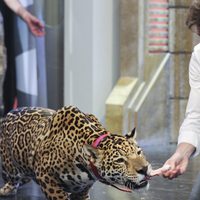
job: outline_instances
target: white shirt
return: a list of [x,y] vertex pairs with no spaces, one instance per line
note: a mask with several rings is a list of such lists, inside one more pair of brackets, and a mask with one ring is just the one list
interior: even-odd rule
[[196,147],[196,151],[194,155],[193,156],[199,155],[200,151],[200,44],[199,44],[194,47],[194,50],[191,57],[189,67],[189,81],[191,89],[190,91],[186,112],[185,118],[180,128],[178,143],[183,143],[181,142],[189,143]]

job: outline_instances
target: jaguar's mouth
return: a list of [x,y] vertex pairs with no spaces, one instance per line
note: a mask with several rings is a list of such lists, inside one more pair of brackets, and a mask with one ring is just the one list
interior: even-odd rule
[[148,180],[150,179],[146,178],[145,179],[139,182],[140,183],[131,182],[133,181],[128,181],[124,184],[126,185],[114,184],[110,184],[111,186],[119,190],[125,192],[129,192],[130,194],[133,190],[143,188],[147,186],[148,184]]
[[138,183],[137,184],[131,181],[127,181],[125,184],[126,187],[132,190],[139,189],[147,186],[148,184],[148,180],[143,180]]

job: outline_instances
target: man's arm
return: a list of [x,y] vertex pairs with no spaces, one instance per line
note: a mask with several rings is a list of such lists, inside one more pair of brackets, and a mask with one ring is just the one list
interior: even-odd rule
[[18,0],[4,0],[4,1],[11,10],[21,17],[23,17],[21,15],[24,11],[25,9],[22,5]]

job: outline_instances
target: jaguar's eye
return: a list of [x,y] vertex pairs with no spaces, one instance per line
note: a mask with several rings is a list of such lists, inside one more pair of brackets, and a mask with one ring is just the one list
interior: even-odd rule
[[126,161],[122,158],[119,158],[115,161],[118,163],[124,163]]

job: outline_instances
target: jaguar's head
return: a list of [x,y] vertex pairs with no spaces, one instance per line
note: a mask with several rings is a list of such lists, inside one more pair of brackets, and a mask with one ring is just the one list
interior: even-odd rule
[[98,147],[87,147],[87,152],[89,152],[91,160],[90,161],[90,169],[99,181],[117,188],[123,191],[130,192],[135,189],[138,189],[147,186],[149,177],[149,174],[151,170],[151,166],[145,157],[141,149],[137,144],[135,138],[135,128],[132,132],[124,136],[114,135],[109,135],[102,141]]

